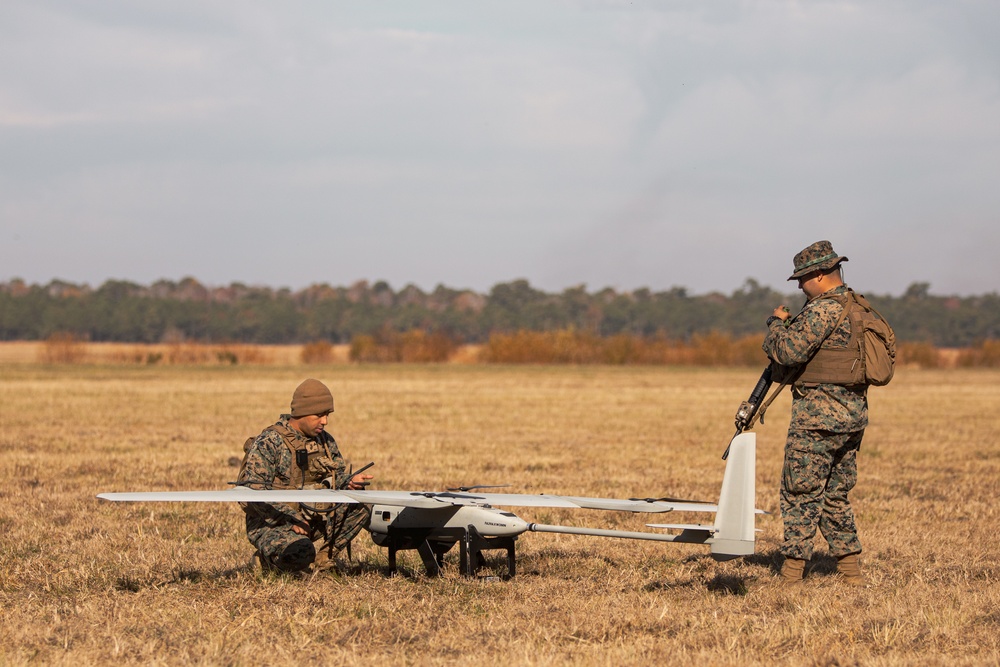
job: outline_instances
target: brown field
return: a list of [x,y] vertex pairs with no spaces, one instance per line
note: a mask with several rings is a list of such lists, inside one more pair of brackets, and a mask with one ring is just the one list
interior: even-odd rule
[[[605,366],[359,365],[41,365],[0,362],[0,530],[0,665],[93,663],[214,664],[581,664],[755,664],[826,665],[999,664],[1000,654],[1000,551],[995,534],[1000,490],[1000,371],[901,369],[891,386],[871,391],[872,421],[860,456],[861,480],[853,496],[872,588],[856,590],[840,584],[821,546],[804,587],[794,592],[779,587],[773,575],[782,524],[775,514],[759,518],[758,554],[748,559],[715,564],[704,547],[531,533],[518,540],[519,575],[512,581],[457,576],[455,552],[443,577],[427,580],[414,553],[401,554],[402,574],[385,577],[386,553],[361,536],[348,574],[301,578],[252,572],[239,507],[202,504],[110,504],[93,498],[100,491],[221,488],[234,478],[243,440],[277,417],[298,381],[311,374],[331,384],[338,404],[330,428],[355,466],[374,460],[377,488],[440,488],[462,484],[510,484],[508,491],[620,497],[659,495],[715,499],[734,413],[757,379],[758,371]],[[758,435],[758,506],[776,513],[778,476],[789,405],[787,395],[776,401]],[[525,520],[634,529],[644,521],[614,513],[522,509]]]

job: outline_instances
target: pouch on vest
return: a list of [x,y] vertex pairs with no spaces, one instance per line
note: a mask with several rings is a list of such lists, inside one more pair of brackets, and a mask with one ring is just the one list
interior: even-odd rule
[[253,444],[258,436],[250,436],[245,442],[243,446],[244,455],[239,468],[237,476],[237,482],[242,482],[243,476],[247,463],[248,456]]
[[[282,440],[291,453],[293,464],[300,474],[304,475],[309,468],[310,457],[305,456],[300,457],[300,451],[304,452],[304,450],[296,450],[291,442],[286,437],[282,436]],[[242,482],[250,452],[255,442],[260,435],[248,437],[243,446],[244,455],[240,465],[237,478],[238,482]],[[262,433],[270,430],[282,435],[280,430],[272,426],[265,429]],[[292,482],[294,482],[295,472],[291,471]],[[289,488],[300,488],[293,486]]]
[[[251,449],[260,435],[255,435],[246,439],[243,446],[244,456],[240,466],[237,481],[238,484],[243,481],[243,477]],[[296,450],[288,439],[282,436],[282,441],[291,453],[293,464],[303,475],[308,468],[308,457],[301,457],[306,459],[305,466],[299,457],[298,452],[303,450]],[[298,503],[284,503],[298,511],[303,507]],[[262,433],[266,432],[270,430],[282,435],[281,430],[272,426],[265,429]],[[249,503],[239,502],[240,506],[246,511]],[[285,488],[282,484],[276,488]],[[292,472],[292,477],[294,477],[294,472]],[[292,488],[296,488],[293,483]]]

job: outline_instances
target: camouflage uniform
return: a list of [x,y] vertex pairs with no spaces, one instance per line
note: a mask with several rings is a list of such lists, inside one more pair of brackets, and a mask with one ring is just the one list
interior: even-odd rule
[[[367,525],[370,518],[370,508],[360,504],[313,505],[311,509],[296,504],[278,503],[247,503],[242,505],[245,511],[247,537],[271,567],[284,571],[297,571],[305,569],[315,562],[331,561]],[[254,441],[247,452],[244,469],[240,473],[238,485],[259,489],[321,489],[323,480],[329,479],[337,489],[349,479],[345,462],[333,437],[323,431],[315,438],[309,438],[289,427],[290,415],[284,414],[276,424],[265,429]],[[296,463],[292,450],[306,450],[309,462],[304,470]],[[296,523],[308,524],[310,535],[300,535],[292,530]]]
[[[818,528],[828,543],[831,555],[838,557],[862,552],[848,495],[857,480],[856,458],[868,420],[866,385],[850,387],[833,384],[818,384],[814,386],[793,385],[792,414],[785,447],[780,497],[780,504],[784,526],[784,542],[780,550],[786,557],[807,560],[812,556],[812,540]],[[799,314],[785,323],[773,317],[762,348],[781,373],[793,373],[796,367],[807,362],[818,347],[829,337],[830,344],[846,346],[851,332],[848,317],[833,331],[844,306],[837,301],[823,296],[847,293],[848,287],[840,286],[821,296],[809,300]]]

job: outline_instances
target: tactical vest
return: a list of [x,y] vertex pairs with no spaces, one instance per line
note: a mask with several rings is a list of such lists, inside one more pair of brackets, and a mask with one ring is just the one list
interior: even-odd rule
[[[335,474],[336,471],[321,463],[320,459],[324,456],[332,462],[333,458],[325,438],[329,436],[324,432],[316,444],[320,447],[311,452],[307,447],[308,443],[302,435],[279,422],[268,427],[264,431],[272,431],[278,434],[290,453],[292,464],[289,474],[290,481],[286,483],[276,476],[271,487],[277,490],[313,488],[321,484],[323,480]],[[240,470],[239,479],[242,479],[243,473],[250,450],[259,436],[251,436],[244,444],[244,457]],[[306,452],[300,458],[299,451]]]
[[835,333],[846,317],[850,325],[850,336],[846,346],[835,345],[827,338],[806,365],[795,381],[796,386],[815,386],[819,384],[831,384],[847,386],[861,386],[866,384],[863,352],[862,347],[863,318],[871,315],[858,302],[852,290],[844,294],[823,295],[816,298],[835,300],[845,308],[830,333]]

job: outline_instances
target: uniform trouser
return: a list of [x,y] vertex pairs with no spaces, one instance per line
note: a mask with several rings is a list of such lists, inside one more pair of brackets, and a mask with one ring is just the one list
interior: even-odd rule
[[809,560],[812,554],[812,541],[818,528],[828,544],[830,554],[837,557],[861,552],[862,548],[858,538],[853,511],[847,495],[857,482],[857,469],[856,458],[864,433],[864,429],[850,433],[836,433],[814,430],[789,430],[785,448],[780,497],[780,505],[784,526],[784,542],[780,551],[787,557]]
[[338,552],[344,549],[359,532],[369,524],[372,509],[365,505],[335,505],[333,512],[312,515],[307,521],[310,527],[309,536],[295,533],[290,522],[276,526],[251,526],[248,520],[247,537],[269,564],[279,570],[289,572],[305,570],[319,558],[332,560]]

